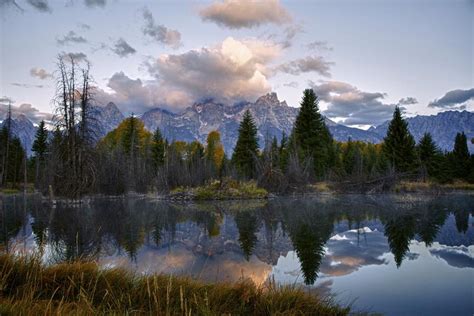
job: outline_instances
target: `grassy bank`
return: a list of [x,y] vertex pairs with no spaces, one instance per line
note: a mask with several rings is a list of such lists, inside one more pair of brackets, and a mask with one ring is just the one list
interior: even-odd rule
[[276,314],[295,315],[345,315],[349,313],[348,309],[338,307],[326,300],[321,300],[299,288],[274,286],[257,287],[248,280],[235,284],[206,284],[186,278],[159,275],[141,276],[119,269],[100,270],[95,263],[70,263],[44,267],[37,258],[15,257],[7,255],[0,255],[0,315],[9,315],[26,314],[30,315],[51,314],[73,314],[77,315],[104,314],[209,315],[272,315]]
[[219,181],[214,181],[206,185],[192,188],[179,187],[172,190],[168,196],[169,199],[176,200],[184,199],[185,200],[224,200],[247,199],[263,199],[268,198],[269,194],[266,190],[257,186],[256,182],[250,181],[243,182],[230,179],[227,179],[221,182]]
[[405,181],[401,181],[396,184],[393,190],[397,193],[444,193],[456,191],[474,191],[474,185],[466,182],[456,182],[444,184],[441,184],[433,182],[421,182]]

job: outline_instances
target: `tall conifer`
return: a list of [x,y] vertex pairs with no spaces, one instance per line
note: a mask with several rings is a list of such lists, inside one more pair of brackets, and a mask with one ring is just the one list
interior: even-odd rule
[[301,159],[309,158],[313,159],[315,173],[319,176],[323,175],[329,165],[330,146],[332,145],[332,138],[322,116],[319,112],[318,103],[318,98],[312,89],[306,89],[304,91],[300,109],[294,124],[293,134],[297,149]]
[[393,166],[397,172],[405,172],[412,171],[416,166],[416,160],[415,141],[408,129],[408,124],[402,117],[401,111],[399,107],[396,107],[391,121],[388,128],[386,136],[384,139],[383,147],[383,151],[389,162]]
[[255,166],[256,164],[255,159],[258,154],[258,147],[257,128],[249,110],[247,110],[244,115],[239,128],[239,135],[232,157],[232,161],[241,175],[245,177],[252,178],[255,174]]

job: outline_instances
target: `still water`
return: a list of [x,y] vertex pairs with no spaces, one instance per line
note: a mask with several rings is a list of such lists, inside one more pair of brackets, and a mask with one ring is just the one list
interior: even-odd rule
[[251,278],[257,285],[272,280],[279,283],[299,285],[322,294],[334,296],[337,302],[352,305],[355,310],[378,312],[390,315],[473,315],[474,309],[474,195],[455,194],[436,197],[416,195],[376,196],[344,195],[309,198],[280,198],[268,201],[239,201],[191,204],[179,204],[147,199],[95,199],[87,206],[75,207],[59,206],[52,208],[35,198],[10,197],[2,199],[0,219],[0,250],[15,253],[36,251],[42,253],[45,263],[55,263],[79,258],[95,260],[105,267],[124,267],[142,273],[156,272],[177,275],[187,275],[207,281],[237,281],[241,278]]

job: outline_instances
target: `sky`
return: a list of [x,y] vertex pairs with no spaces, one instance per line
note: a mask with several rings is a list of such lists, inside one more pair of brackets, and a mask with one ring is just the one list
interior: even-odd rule
[[396,105],[401,107],[407,116],[429,115],[448,110],[474,110],[474,0],[363,0],[289,1],[267,0],[172,1],[92,0],[0,0],[0,116],[5,116],[7,105],[11,100],[14,114],[23,113],[36,122],[42,119],[50,119],[53,106],[57,58],[73,58],[82,65],[89,61],[96,87],[95,100],[100,106],[112,101],[126,114],[139,114],[156,107],[179,112],[196,102],[210,99],[230,105],[244,100],[252,102],[265,93],[274,92],[291,106],[298,107],[304,89],[313,88],[320,99],[320,110],[329,118],[346,125],[364,128],[381,123],[390,118]]

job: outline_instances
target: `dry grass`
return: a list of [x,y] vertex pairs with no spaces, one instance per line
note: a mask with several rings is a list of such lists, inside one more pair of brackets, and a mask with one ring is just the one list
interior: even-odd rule
[[238,181],[230,179],[225,179],[222,183],[218,181],[214,181],[206,185],[193,188],[186,188],[180,187],[173,189],[170,193],[170,199],[180,198],[194,200],[225,200],[248,199],[264,199],[268,197],[268,192],[264,189],[258,187],[255,181]]
[[433,182],[422,182],[406,181],[402,181],[395,185],[394,190],[396,192],[428,192],[444,192],[457,191],[461,190],[470,191],[474,190],[474,185],[466,182],[456,181],[452,183],[442,184],[437,183]]
[[161,275],[139,276],[120,269],[101,270],[95,263],[68,263],[44,267],[36,257],[15,257],[8,255],[0,255],[0,315],[48,315],[52,314],[65,315],[119,314],[190,315],[347,315],[350,309],[338,307],[328,300],[322,300],[296,287],[269,285],[265,287],[257,287],[249,281],[244,281],[234,284],[206,284],[191,279]]
[[315,183],[310,185],[311,191],[314,192],[331,192],[333,191],[330,186],[327,182],[317,182]]

